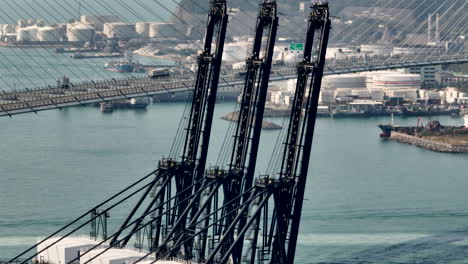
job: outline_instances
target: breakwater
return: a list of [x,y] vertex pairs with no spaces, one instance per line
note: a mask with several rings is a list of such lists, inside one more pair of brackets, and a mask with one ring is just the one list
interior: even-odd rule
[[416,136],[409,135],[402,133],[392,131],[390,139],[398,142],[417,146],[423,148],[434,151],[448,153],[468,153],[468,146],[451,144],[446,143],[437,141],[436,140],[428,139]]

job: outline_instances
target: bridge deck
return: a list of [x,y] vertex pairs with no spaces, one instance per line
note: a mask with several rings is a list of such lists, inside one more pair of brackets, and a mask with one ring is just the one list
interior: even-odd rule
[[[190,91],[194,81],[193,74],[178,74],[166,79],[132,78],[119,80],[88,82],[72,85],[68,88],[58,88],[48,87],[31,90],[11,91],[0,94],[0,116],[10,116],[23,113],[28,113],[94,103],[111,101],[162,94]],[[468,63],[468,54],[436,55],[406,55],[378,56],[342,59],[338,60],[328,60],[325,75],[330,75],[373,71],[434,65]],[[296,78],[295,65],[278,65],[273,68],[272,72],[271,81],[278,81]],[[244,81],[240,74],[242,70],[232,70],[223,74],[220,79],[220,87],[232,86],[242,84]]]

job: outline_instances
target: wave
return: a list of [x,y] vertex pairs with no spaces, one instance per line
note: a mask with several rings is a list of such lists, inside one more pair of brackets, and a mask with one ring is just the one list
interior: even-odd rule
[[389,245],[402,243],[413,240],[418,239],[424,238],[430,236],[429,234],[417,233],[380,233],[376,234],[362,233],[338,233],[316,234],[311,234],[300,234],[298,240],[298,245],[309,246],[318,246],[341,245],[345,246],[356,245]]
[[20,246],[28,246],[32,245],[36,243],[40,237],[26,236],[11,236],[9,237],[0,237],[0,247]]

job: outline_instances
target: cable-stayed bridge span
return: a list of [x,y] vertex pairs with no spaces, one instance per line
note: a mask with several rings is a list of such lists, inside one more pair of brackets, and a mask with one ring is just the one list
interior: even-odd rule
[[[28,113],[36,113],[40,111],[104,102],[164,94],[168,94],[193,90],[194,76],[190,73],[174,75],[168,78],[161,79],[143,78],[133,78],[94,81],[72,84],[68,87],[50,87],[4,92],[0,96],[0,117]],[[334,75],[375,71],[404,68],[468,63],[468,54],[464,53],[453,54],[449,53],[438,54],[428,53],[420,53],[416,54],[403,54],[383,56],[365,56],[356,58],[334,59],[327,60],[324,75]],[[273,66],[270,81],[279,81],[297,78],[296,63]],[[242,74],[245,70],[228,70],[224,69],[221,75],[219,86],[224,87],[242,85],[245,81]]]

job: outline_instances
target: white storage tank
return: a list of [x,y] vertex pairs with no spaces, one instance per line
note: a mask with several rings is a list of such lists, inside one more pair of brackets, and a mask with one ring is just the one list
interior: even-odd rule
[[70,42],[89,42],[93,41],[95,35],[95,31],[93,27],[91,25],[87,24],[78,23],[74,23],[72,24],[68,24],[67,27],[67,37]]
[[150,34],[150,23],[146,22],[137,22],[135,26],[136,32],[144,38],[149,38]]
[[368,83],[370,89],[398,90],[401,89],[419,89],[421,86],[421,76],[417,74],[410,74],[406,73],[394,72],[388,71],[390,72],[377,72],[372,74]]
[[12,34],[16,32],[15,27],[14,25],[9,24],[5,24],[4,26],[3,24],[2,32],[3,30],[3,34]]
[[322,86],[327,89],[333,90],[341,88],[364,89],[366,89],[366,77],[358,74],[342,74],[344,75],[339,75],[325,76],[323,80],[323,84]]
[[46,25],[46,21],[43,19],[38,19],[36,22],[36,26],[41,27],[45,27]]
[[126,23],[122,23],[118,22],[119,23],[105,23],[104,26],[104,33],[108,36],[106,37],[110,38],[129,39],[134,38],[136,37],[135,24]]
[[32,27],[20,28],[18,31],[17,36],[17,40],[18,42],[22,42],[37,41],[38,29],[36,26],[30,26]]
[[59,32],[56,28],[52,27],[43,27],[38,29],[38,40],[42,42],[56,42],[60,41],[60,37]]
[[29,26],[30,25],[27,20],[21,19],[22,20],[18,20],[18,27],[20,28],[24,28]]
[[174,28],[174,24],[172,23],[156,22],[149,24],[149,37],[152,38],[169,38],[180,37],[177,33]]

